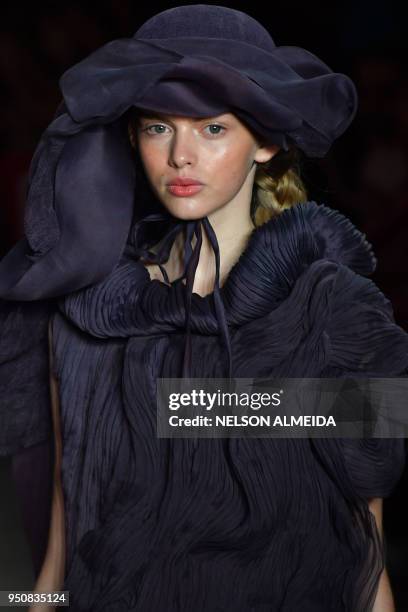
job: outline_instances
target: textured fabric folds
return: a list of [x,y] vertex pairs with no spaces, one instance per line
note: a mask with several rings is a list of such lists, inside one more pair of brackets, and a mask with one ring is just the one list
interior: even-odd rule
[[22,450],[50,439],[52,432],[49,383],[48,326],[50,317],[57,307],[53,301],[24,302],[0,301],[0,455],[12,455]]
[[[63,484],[66,503],[67,562],[64,589],[69,589],[73,611],[220,610],[228,611],[301,610],[313,612],[330,610],[367,612],[373,603],[384,562],[384,549],[366,501],[372,497],[389,495],[402,473],[405,462],[404,440],[280,439],[161,439],[156,437],[156,377],[178,377],[183,360],[186,286],[180,278],[170,284],[152,279],[137,254],[140,244],[130,242],[115,270],[101,282],[61,298],[52,318],[54,369],[59,382],[63,438]],[[297,205],[254,230],[245,249],[221,289],[231,341],[234,377],[402,376],[408,374],[408,334],[394,322],[391,305],[376,286],[362,274],[373,272],[376,262],[370,245],[346,217],[329,207],[310,202]],[[226,363],[212,292],[204,297],[192,292],[191,313],[192,377],[216,377]]]
[[[0,262],[0,453],[7,456],[52,437],[49,385],[48,324],[52,331],[52,368],[58,383],[61,429],[66,558],[63,590],[69,590],[72,612],[294,612],[367,612],[372,608],[384,562],[384,547],[367,499],[390,494],[400,477],[406,460],[403,440],[380,440],[229,438],[219,439],[157,438],[156,387],[157,378],[281,377],[404,376],[408,375],[408,334],[395,323],[391,304],[369,277],[377,262],[370,244],[345,216],[312,201],[292,207],[253,231],[245,249],[220,288],[218,241],[207,217],[189,222],[171,219],[158,254],[149,251],[156,242],[148,232],[149,221],[163,220],[163,207],[152,196],[129,141],[128,122],[134,108],[200,118],[232,111],[266,144],[274,143],[286,150],[294,144],[307,156],[323,156],[353,120],[357,109],[357,90],[348,76],[334,72],[310,51],[292,46],[277,47],[267,30],[249,15],[227,7],[197,4],[175,7],[152,17],[130,38],[111,41],[68,70],[59,81],[63,99],[56,114],[42,136],[31,162],[24,236]],[[216,274],[213,291],[204,297],[192,290],[204,231],[215,254]],[[179,231],[185,230],[184,274],[170,283],[164,265]],[[144,263],[157,261],[164,280],[151,279]]]

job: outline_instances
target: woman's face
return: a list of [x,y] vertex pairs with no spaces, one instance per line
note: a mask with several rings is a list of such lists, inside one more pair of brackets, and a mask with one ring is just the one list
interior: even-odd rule
[[[209,118],[196,118],[155,114],[139,114],[136,138],[141,161],[152,189],[169,212],[179,218],[188,220],[203,217],[222,207],[239,195],[240,191],[251,193],[255,169],[254,162],[266,162],[279,150],[278,146],[261,147],[252,133],[233,113],[227,113]],[[176,178],[191,179],[202,182],[200,189],[192,192],[191,187],[177,188],[168,185]]]

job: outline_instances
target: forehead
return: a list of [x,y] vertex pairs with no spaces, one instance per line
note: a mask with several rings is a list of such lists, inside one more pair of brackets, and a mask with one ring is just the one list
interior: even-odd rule
[[138,116],[143,119],[159,119],[164,121],[173,122],[178,122],[185,121],[193,123],[196,123],[211,119],[225,120],[234,118],[233,114],[228,112],[220,114],[203,117],[192,117],[181,115],[167,114],[165,113],[147,110],[141,110],[138,112]]

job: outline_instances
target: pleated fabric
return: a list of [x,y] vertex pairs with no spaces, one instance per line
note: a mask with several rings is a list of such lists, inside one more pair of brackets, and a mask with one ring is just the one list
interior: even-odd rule
[[[70,591],[70,609],[76,612],[186,612],[346,611],[366,612],[372,608],[385,558],[385,549],[368,506],[369,498],[390,496],[405,466],[404,439],[385,440],[228,438],[220,439],[169,439],[156,437],[156,378],[179,377],[185,341],[185,284],[180,280],[168,284],[152,279],[138,256],[132,256],[132,239],[116,267],[103,281],[60,298],[52,317],[54,374],[58,378],[63,443],[62,474],[66,524],[66,570],[63,588]],[[375,269],[376,260],[368,241],[344,215],[326,206],[310,202],[296,205],[253,231],[246,248],[220,289],[230,336],[234,377],[404,376],[408,374],[408,334],[395,323],[391,303],[368,277]],[[191,377],[218,377],[225,369],[225,347],[221,341],[212,293],[203,297],[193,292],[191,307]]]
[[53,300],[44,300],[25,302],[0,300],[0,456],[11,456],[35,445],[52,440],[53,430],[50,401],[48,341],[48,325],[50,317],[57,309]]
[[[70,591],[72,610],[203,611],[368,611],[372,605],[384,561],[384,550],[366,500],[389,495],[401,475],[405,460],[403,440],[281,439],[160,439],[156,437],[156,377],[179,377],[184,344],[185,284],[180,280],[168,285],[151,277],[129,248],[114,271],[103,282],[60,299],[53,323],[55,374],[59,378],[63,439],[63,483],[66,506],[67,562],[64,588]],[[377,264],[370,245],[346,217],[328,207],[311,202],[293,207],[254,231],[246,248],[221,289],[231,340],[235,377],[306,377],[354,375],[384,377],[408,373],[408,334],[394,322],[391,304],[367,276]],[[191,305],[192,377],[218,377],[226,355],[219,337],[212,293],[203,297],[193,292]]]

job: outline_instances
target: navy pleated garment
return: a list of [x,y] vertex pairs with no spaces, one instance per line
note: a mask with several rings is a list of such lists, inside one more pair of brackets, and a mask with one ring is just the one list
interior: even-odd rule
[[[294,206],[253,231],[247,245],[220,290],[224,313],[217,310],[214,291],[205,296],[191,293],[189,341],[185,329],[188,284],[181,278],[169,283],[151,278],[139,255],[144,250],[142,223],[132,234],[117,266],[103,281],[60,298],[52,315],[54,375],[58,378],[63,449],[62,474],[66,521],[66,574],[63,588],[69,591],[72,611],[204,612],[335,611],[367,612],[372,607],[384,561],[384,549],[367,502],[372,497],[388,497],[400,477],[405,464],[404,439],[269,439],[265,438],[171,439],[156,437],[156,378],[180,376],[188,342],[190,376],[201,378],[227,376],[229,362],[233,377],[335,377],[349,374],[388,377],[408,374],[408,334],[395,323],[390,302],[368,277],[377,265],[370,244],[345,216],[326,206],[308,202]],[[228,339],[222,333],[223,321],[228,327]]]
[[[31,163],[24,238],[0,261],[0,454],[12,455],[53,439],[49,390],[48,325],[51,321],[53,370],[58,380],[62,443],[62,483],[65,507],[66,563],[63,589],[70,591],[70,610],[77,612],[298,612],[366,612],[372,608],[386,553],[367,502],[372,497],[388,497],[401,475],[405,461],[403,439],[269,439],[265,438],[167,439],[156,436],[156,378],[273,377],[404,376],[408,374],[408,334],[395,323],[391,304],[369,278],[377,262],[364,236],[341,213],[313,202],[296,205],[254,230],[243,253],[219,288],[219,255],[216,237],[207,218],[188,222],[173,219],[159,252],[153,255],[147,228],[166,215],[133,218],[154,209],[142,206],[145,193],[137,179],[135,156],[128,139],[128,112],[133,107],[206,118],[231,109],[256,133],[286,150],[293,143],[308,156],[323,156],[351,122],[357,109],[357,90],[349,78],[333,72],[313,54],[296,46],[277,46],[262,26],[241,12],[213,5],[178,6],[141,27],[133,38],[112,41],[66,72],[60,81],[63,101],[37,147]],[[192,292],[202,230],[206,232],[215,253],[216,273],[213,291],[204,297]],[[185,275],[169,283],[163,266],[177,233],[184,228],[186,237]],[[160,264],[164,278],[152,280],[144,264],[148,259]],[[194,232],[198,242],[192,250],[189,240]]]

